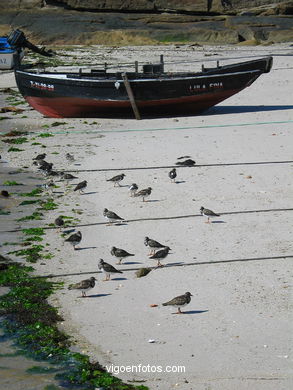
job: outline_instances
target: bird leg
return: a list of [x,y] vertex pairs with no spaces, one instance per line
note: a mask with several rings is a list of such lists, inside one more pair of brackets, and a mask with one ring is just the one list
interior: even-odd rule
[[179,306],[178,309],[178,311],[174,314],[184,314],[181,310]]
[[82,297],[86,297],[86,295],[85,291],[82,291]]
[[158,260],[157,267],[163,267],[164,265],[160,263],[160,260]]

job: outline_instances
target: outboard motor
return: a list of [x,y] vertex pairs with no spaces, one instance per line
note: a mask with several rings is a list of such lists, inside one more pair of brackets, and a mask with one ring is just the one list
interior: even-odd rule
[[51,57],[55,54],[52,50],[46,50],[46,48],[45,47],[39,48],[27,40],[23,32],[17,29],[17,30],[12,31],[9,35],[7,39],[8,43],[13,47],[18,48],[27,48],[35,52],[44,56]]

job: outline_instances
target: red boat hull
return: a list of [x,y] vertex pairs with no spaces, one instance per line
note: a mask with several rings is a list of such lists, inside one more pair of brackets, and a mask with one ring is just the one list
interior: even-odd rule
[[[101,101],[88,99],[84,98],[66,97],[51,98],[27,96],[26,99],[29,104],[45,116],[55,118],[84,117],[133,117],[133,111],[129,101]],[[203,96],[199,95],[165,100],[136,101],[137,106],[141,114],[146,116],[153,115],[164,116],[168,115],[193,114],[198,114],[219,103],[240,91],[240,89],[207,94]]]

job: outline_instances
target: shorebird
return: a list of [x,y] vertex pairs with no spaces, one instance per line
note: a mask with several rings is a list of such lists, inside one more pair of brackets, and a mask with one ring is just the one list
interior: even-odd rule
[[125,175],[125,174],[122,173],[122,174],[117,175],[111,178],[106,180],[106,181],[110,181],[114,183],[114,187],[115,187],[117,183],[119,187],[120,186],[120,182],[124,179]]
[[46,153],[42,153],[44,154],[39,154],[34,158],[32,159],[35,160],[44,160],[46,157]]
[[103,261],[105,260],[101,259],[100,260],[98,266],[98,268],[104,272],[106,277],[105,278],[103,281],[109,281],[112,274],[123,273],[123,272],[118,270],[110,264]]
[[73,245],[74,250],[76,250],[76,245],[77,245],[81,242],[82,236],[81,232],[79,230],[78,232],[71,235],[64,241],[69,242],[70,242],[72,246]]
[[164,306],[174,306],[178,307],[178,312],[177,310],[176,314],[184,314],[184,312],[182,312],[180,308],[185,306],[190,303],[192,294],[190,292],[186,292],[185,294],[178,296],[174,298],[169,301],[162,304]]
[[74,289],[81,290],[82,294],[81,296],[84,297],[86,297],[86,292],[90,290],[95,287],[95,281],[96,281],[95,277],[91,277],[91,278],[83,280],[75,284],[70,285],[68,288],[70,290]]
[[43,171],[48,171],[52,170],[53,164],[54,163],[49,163],[44,160],[37,160],[36,163],[38,165],[38,169],[42,170]]
[[79,178],[69,173],[60,172],[62,173],[60,174],[63,180],[64,179],[67,183],[68,185],[69,183],[69,182],[75,179],[77,179]]
[[54,222],[55,224],[59,229],[60,232],[61,230],[61,229],[64,225],[65,223],[62,217],[60,216],[56,218]]
[[151,195],[152,189],[153,188],[149,187],[148,188],[140,190],[139,192],[135,193],[134,197],[140,197],[144,200],[142,201],[145,202],[145,198],[149,197]]
[[106,207],[103,212],[104,217],[108,220],[109,223],[106,225],[111,225],[111,223],[112,223],[124,220],[124,219],[119,216],[114,212],[109,210]]
[[217,214],[211,210],[207,209],[203,207],[201,207],[200,210],[201,215],[203,215],[207,217],[209,219],[205,222],[208,223],[210,223],[210,218],[218,217],[221,215]]
[[150,237],[145,237],[144,242],[145,246],[149,246],[150,247],[150,251],[149,256],[154,254],[156,249],[165,248],[166,246],[167,245],[163,245],[157,241],[154,240],[149,238]]
[[169,179],[170,177],[171,182],[174,182],[175,184],[175,180],[177,176],[177,173],[175,168],[174,168],[168,173]]
[[167,256],[170,250],[171,249],[167,246],[153,254],[150,258],[151,259],[156,259],[157,261],[157,267],[159,267],[163,266],[160,261],[161,259],[165,259]]
[[74,187],[74,191],[78,191],[78,189],[80,193],[84,193],[84,190],[87,186],[87,181],[85,180],[77,184],[75,188]]
[[130,192],[130,196],[135,196],[136,193],[138,189],[138,187],[136,183],[131,184],[128,188],[128,189]]
[[69,153],[66,154],[66,159],[70,162],[74,162],[75,160],[74,156]]
[[121,264],[122,259],[124,259],[131,256],[135,256],[135,255],[130,253],[125,250],[120,248],[116,248],[114,245],[111,249],[110,253],[118,259],[119,259],[118,263],[115,264]]
[[193,166],[195,165],[195,161],[191,159],[188,159],[184,161],[180,161],[176,162],[176,165],[187,166]]

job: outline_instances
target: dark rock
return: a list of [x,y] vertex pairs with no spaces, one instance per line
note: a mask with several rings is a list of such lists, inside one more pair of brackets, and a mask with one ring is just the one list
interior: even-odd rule
[[151,270],[151,268],[140,268],[140,269],[135,272],[135,273],[137,277],[138,278],[146,276]]

